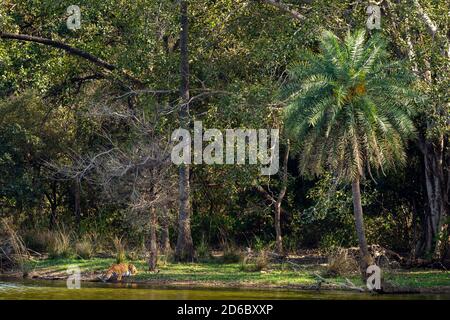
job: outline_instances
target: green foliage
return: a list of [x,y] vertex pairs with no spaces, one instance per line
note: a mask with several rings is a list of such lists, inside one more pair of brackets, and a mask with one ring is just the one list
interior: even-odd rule
[[[303,211],[302,218],[307,225],[314,225],[313,233],[321,232],[317,235],[320,248],[324,249],[334,247],[348,247],[356,244],[356,236],[354,231],[353,207],[351,190],[338,184],[330,173],[326,173],[307,194],[307,198],[313,201],[313,205]],[[362,195],[363,204],[366,205],[370,203],[370,198],[375,197],[367,190]]]
[[40,141],[24,128],[17,124],[7,124],[0,129],[0,183],[2,187],[0,191],[0,199],[9,199],[9,203],[22,207],[25,203],[33,201],[34,192],[37,191],[33,182],[33,171],[30,167],[30,157],[35,151]]
[[[301,154],[299,164],[293,156],[289,160],[289,177],[287,194],[283,202],[282,228],[285,247],[293,251],[308,247],[355,246],[350,189],[341,184],[360,174],[377,179],[377,184],[365,179],[362,186],[368,240],[407,253],[425,229],[426,195],[422,154],[413,145],[405,149],[406,141],[414,136],[413,119],[422,138],[444,141],[444,167],[448,160],[448,62],[442,55],[442,37],[428,37],[426,27],[408,2],[390,2],[383,15],[382,30],[366,35],[360,31],[344,35],[345,31],[364,27],[367,15],[361,2],[324,0],[310,1],[304,7],[290,0],[290,4],[308,18],[299,22],[262,1],[230,0],[190,1],[191,120],[202,120],[205,128],[286,128],[281,137],[281,151],[287,136],[292,137],[293,148]],[[126,235],[127,244],[139,253],[150,226],[144,212],[129,214],[128,181],[110,180],[113,187],[124,186],[118,196],[108,197],[94,176],[81,180],[81,219],[74,218],[75,198],[73,182],[60,178],[48,165],[66,168],[75,167],[80,157],[89,157],[113,145],[132,155],[139,142],[148,139],[124,119],[101,116],[96,113],[104,105],[155,120],[158,131],[165,140],[178,125],[177,113],[164,112],[174,110],[179,102],[179,10],[177,2],[146,0],[130,1],[108,0],[100,2],[81,0],[82,30],[70,31],[65,25],[67,1],[4,0],[0,8],[0,30],[46,37],[80,48],[117,66],[117,71],[107,72],[87,61],[41,44],[2,39],[0,43],[0,215],[13,216],[24,227],[38,230],[37,234],[26,233],[25,241],[35,251],[55,251],[55,255],[90,254],[90,245],[81,240],[68,246],[63,240],[52,250],[46,231],[53,208],[57,220],[80,235],[93,232],[104,238]],[[207,259],[209,250],[228,242],[263,250],[274,238],[273,203],[255,190],[255,185],[262,185],[275,197],[280,188],[280,176],[261,177],[258,166],[211,166],[195,165],[191,167],[192,234],[198,255]],[[444,2],[423,0],[422,4],[443,35],[448,34],[448,16],[441,14],[447,9]],[[419,73],[415,79],[408,73],[415,61],[395,61],[408,56],[408,36],[413,46]],[[119,70],[141,80],[146,88],[169,91],[163,94],[137,89]],[[110,248],[119,261],[125,260],[124,248]],[[233,249],[226,252],[228,261],[238,261]],[[170,229],[173,241],[177,227],[172,218]],[[317,42],[318,26],[334,32],[324,32]],[[92,242],[95,252],[102,251],[97,240]],[[388,170],[398,164],[405,167],[394,172]],[[284,119],[281,108],[287,101],[288,106]],[[283,88],[281,102],[277,94],[281,83]],[[308,178],[317,174],[324,175],[320,180]],[[423,78],[431,73],[432,82]]]

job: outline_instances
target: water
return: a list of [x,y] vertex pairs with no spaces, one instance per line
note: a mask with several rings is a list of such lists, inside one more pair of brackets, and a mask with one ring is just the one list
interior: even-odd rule
[[413,294],[391,295],[375,295],[364,293],[336,291],[320,291],[283,290],[233,289],[178,288],[170,287],[154,286],[139,284],[123,284],[87,283],[83,282],[80,289],[67,289],[65,281],[10,280],[0,279],[0,300],[21,299],[65,300],[69,299],[118,300],[128,299],[139,300],[169,300],[173,299],[192,300],[204,299],[217,300],[225,299],[234,300],[245,299],[249,300],[290,299],[302,300],[307,299],[331,299],[335,300],[348,299],[421,299],[450,300],[450,294]]

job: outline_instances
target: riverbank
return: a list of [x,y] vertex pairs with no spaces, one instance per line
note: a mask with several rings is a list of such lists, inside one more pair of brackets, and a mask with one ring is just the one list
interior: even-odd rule
[[[216,288],[257,288],[280,289],[319,290],[357,290],[365,287],[358,274],[349,274],[344,276],[324,277],[326,267],[322,264],[303,265],[294,269],[290,265],[281,263],[271,264],[263,271],[251,272],[243,270],[241,263],[220,263],[216,262],[200,263],[188,263],[184,264],[170,263],[161,264],[158,268],[158,272],[148,272],[145,261],[130,261],[140,270],[137,275],[124,279],[124,282],[181,287]],[[398,269],[394,270],[383,270],[383,277],[388,286],[389,292],[398,293],[450,293],[450,271],[446,271],[431,269]],[[90,260],[74,259],[43,259],[37,260],[28,265],[28,278],[42,280],[63,280],[68,278],[67,269],[72,266],[79,266],[81,273],[81,281],[97,282],[107,268],[114,263],[114,259],[104,258],[95,258]],[[22,273],[12,273],[8,276],[21,277]]]

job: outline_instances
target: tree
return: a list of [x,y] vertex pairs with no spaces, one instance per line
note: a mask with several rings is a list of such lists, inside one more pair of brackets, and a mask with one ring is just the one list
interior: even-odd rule
[[170,218],[169,208],[166,206],[162,208],[162,213],[160,217],[160,221],[159,224],[161,227],[160,247],[163,254],[166,256],[171,252],[171,247],[169,229],[170,224],[171,224],[169,220]]
[[287,138],[286,144],[280,176],[280,189],[278,195],[274,195],[273,193],[269,193],[265,188],[258,184],[256,187],[258,192],[262,194],[267,201],[272,205],[274,205],[274,220],[275,238],[276,252],[281,255],[283,255],[283,245],[281,223],[281,219],[283,211],[282,204],[287,192],[288,184],[288,164],[290,149],[290,142]]
[[286,149],[283,161],[282,176],[282,184],[281,189],[276,201],[275,206],[275,219],[274,219],[276,235],[276,248],[278,253],[281,254],[283,253],[283,244],[282,240],[281,221],[281,205],[284,198],[286,194],[287,188],[287,183],[288,175],[287,171],[290,148],[290,142],[288,138],[287,142]]
[[[397,55],[408,58],[410,62],[410,67],[420,80],[420,89],[427,97],[426,105],[418,118],[419,135],[418,144],[423,156],[425,184],[428,198],[427,208],[423,222],[423,236],[416,246],[414,255],[421,256],[427,255],[436,259],[441,259],[445,258],[449,243],[450,226],[448,222],[450,181],[449,177],[450,157],[449,139],[450,129],[449,123],[450,105],[448,99],[448,74],[450,70],[450,45],[447,35],[449,29],[447,16],[440,14],[448,8],[445,3],[413,0],[403,3],[385,2],[385,9],[389,34],[393,38]],[[397,23],[401,18],[402,24]]]
[[[192,261],[194,256],[194,251],[191,233],[190,218],[191,214],[189,170],[189,166],[181,164],[179,168],[179,206],[178,235],[175,256],[178,261]],[[180,121],[182,126],[186,127],[189,123],[189,105],[190,101],[189,86],[189,62],[188,39],[189,32],[188,7],[187,1],[180,1],[180,7],[181,21],[180,40],[181,58],[180,66],[181,80],[180,93],[182,104],[180,108]]]
[[405,161],[404,147],[406,140],[416,132],[411,118],[415,93],[408,89],[411,78],[404,72],[398,72],[402,66],[396,62],[388,62],[388,56],[380,38],[374,36],[365,43],[365,31],[358,31],[353,34],[348,33],[343,41],[330,31],[324,31],[320,37],[320,54],[306,53],[307,59],[292,69],[283,93],[289,99],[285,121],[286,129],[301,145],[300,169],[303,174],[322,175],[327,169],[332,172],[336,181],[351,183],[352,189],[355,225],[361,254],[360,265],[364,278],[366,269],[372,260],[368,250],[364,227],[360,185],[366,171],[372,176],[371,168],[383,171]]

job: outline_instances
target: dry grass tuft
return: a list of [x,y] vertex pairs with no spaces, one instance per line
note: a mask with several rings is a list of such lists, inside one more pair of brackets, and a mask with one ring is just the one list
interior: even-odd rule
[[260,250],[256,252],[257,253],[249,251],[247,255],[243,260],[240,267],[241,270],[247,272],[259,272],[265,270],[269,267],[270,262],[269,251],[266,249],[260,249]]
[[125,245],[122,239],[122,237],[118,238],[120,237],[115,236],[112,240],[114,248],[116,263],[122,263],[126,261],[127,254],[126,253]]
[[354,256],[350,254],[348,250],[344,248],[336,248],[329,252],[328,257],[328,261],[326,275],[329,276],[337,276],[355,273],[355,272],[359,272],[359,268],[358,263]]
[[95,252],[94,245],[95,247],[94,242],[91,236],[89,235],[84,235],[80,240],[76,242],[75,247],[75,251],[78,256],[83,259],[89,259],[93,257]]
[[71,244],[71,234],[62,227],[58,227],[58,230],[51,232],[52,236],[48,249],[48,253],[50,258],[68,258],[72,257],[74,253]]
[[24,276],[26,276],[28,272],[27,268],[28,264],[27,263],[31,258],[31,257],[22,238],[15,229],[11,219],[5,218],[0,219],[0,270],[12,270],[17,269],[21,270]]

